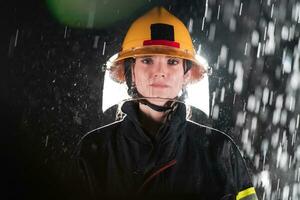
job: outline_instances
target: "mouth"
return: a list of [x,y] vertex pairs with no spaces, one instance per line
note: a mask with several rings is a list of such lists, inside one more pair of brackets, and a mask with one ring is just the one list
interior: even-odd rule
[[165,84],[159,83],[153,83],[149,85],[149,86],[157,88],[167,88],[171,86]]

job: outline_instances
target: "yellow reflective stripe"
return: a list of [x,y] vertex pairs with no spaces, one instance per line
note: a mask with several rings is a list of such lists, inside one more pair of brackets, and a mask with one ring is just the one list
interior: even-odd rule
[[250,187],[250,188],[244,190],[238,193],[237,197],[236,195],[236,200],[240,200],[246,197],[251,195],[256,194],[254,187]]

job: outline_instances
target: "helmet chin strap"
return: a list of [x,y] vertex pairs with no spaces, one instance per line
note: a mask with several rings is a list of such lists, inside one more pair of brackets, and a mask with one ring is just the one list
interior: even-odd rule
[[158,112],[165,112],[171,109],[173,107],[169,106],[160,106],[152,103],[145,99],[141,99],[140,101],[139,99],[139,102],[145,105],[146,105],[152,109]]

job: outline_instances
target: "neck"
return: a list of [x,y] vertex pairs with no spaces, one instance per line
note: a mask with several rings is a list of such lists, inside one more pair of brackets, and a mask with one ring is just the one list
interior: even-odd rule
[[144,115],[144,116],[150,120],[151,120],[158,123],[164,123],[167,113],[165,112],[159,112],[152,109],[148,106],[141,103],[139,103],[139,107],[141,111]]
[[167,112],[159,112],[152,109],[146,105],[139,103],[140,113],[140,119],[143,127],[146,131],[152,135],[154,135],[158,130],[161,125],[165,122],[167,114]]

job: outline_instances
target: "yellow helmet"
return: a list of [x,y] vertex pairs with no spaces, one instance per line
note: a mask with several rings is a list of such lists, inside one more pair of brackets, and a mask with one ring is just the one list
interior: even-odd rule
[[125,81],[124,68],[124,60],[127,58],[137,57],[151,55],[166,55],[180,58],[192,61],[191,74],[190,82],[195,82],[201,79],[207,70],[205,64],[202,63],[195,51],[189,32],[183,23],[177,18],[162,7],[155,7],[132,23],[128,31],[123,42],[121,51],[111,60],[110,74],[113,80],[121,83]]

